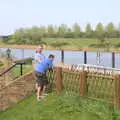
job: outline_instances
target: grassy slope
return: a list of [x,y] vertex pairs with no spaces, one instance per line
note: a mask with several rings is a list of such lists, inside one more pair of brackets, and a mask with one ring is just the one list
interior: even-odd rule
[[[15,77],[20,76],[21,72],[20,66],[16,66],[16,67],[12,69],[13,76]],[[33,69],[32,65],[23,65],[23,74],[25,74],[33,70]]]
[[[93,44],[97,44],[97,39],[93,39],[81,38],[77,39],[67,38],[47,38],[42,40],[45,41],[48,45],[53,44],[57,42],[58,43],[63,43],[67,44],[62,46],[62,47],[67,48],[72,48],[70,47],[75,48],[77,48],[75,47],[80,48],[89,47],[89,45]],[[119,39],[115,38],[111,38],[113,39],[109,39],[112,45],[114,45],[120,43],[120,37]]]
[[[32,69],[32,65],[23,65],[23,74],[27,74],[25,73],[32,71],[33,67]],[[19,74],[20,70],[20,66],[18,66],[14,68],[14,72],[17,74]]]
[[[87,116],[78,111],[79,112],[75,112],[72,107],[72,105],[69,106],[69,103],[66,103],[66,105],[64,103],[60,103],[62,102],[59,97],[52,95],[50,95],[50,96],[43,100],[44,101],[37,102],[34,96],[28,98],[17,105],[14,105],[14,107],[10,108],[4,112],[0,113],[0,119],[3,120],[58,120],[56,119],[63,120],[74,120],[74,119],[78,120],[82,118],[86,118],[82,120],[89,120],[89,117],[91,117],[91,120],[95,120],[95,117],[90,114]],[[65,109],[64,107],[63,109],[64,105],[66,106]]]
[[[51,45],[53,49],[57,48],[68,49],[78,49],[76,50],[85,49],[90,49],[92,48],[92,50],[97,50],[97,48],[89,47],[91,46],[89,45],[97,44],[97,39],[81,38],[75,38],[77,39],[73,38],[43,38],[43,40],[46,44],[47,42],[47,47],[45,48],[49,48],[47,49],[51,48]],[[116,44],[119,44],[120,47],[120,38],[111,38],[113,39],[109,39],[109,40],[113,47],[112,46],[112,50]],[[13,46],[11,45],[0,44],[0,47],[11,47]],[[22,45],[23,46],[17,45],[19,46],[14,46],[12,47],[18,48],[26,48],[26,46]],[[31,47],[29,44],[29,49],[36,48],[36,47],[31,45]],[[104,49],[102,48],[101,48],[102,50]],[[12,39],[11,42],[13,41]]]
[[[0,113],[0,120],[75,120],[112,120],[111,114],[112,115],[108,105],[104,104],[92,103],[94,104],[88,104],[89,102],[85,100],[81,100],[77,98],[79,97],[69,96],[65,95],[67,94],[56,95],[52,93],[50,95],[43,100],[38,102],[36,100],[34,95],[30,97],[29,97],[17,104],[12,106],[12,107],[5,111]],[[117,117],[119,117],[118,115]]]
[[67,38],[69,39],[65,38],[49,38],[47,39],[43,39],[43,41],[44,41],[49,45],[51,45],[55,43],[61,43],[62,44],[63,43],[67,45],[62,45],[62,47],[68,48],[72,48],[70,47],[74,48],[78,47],[76,48],[86,47],[90,45],[91,44],[96,43],[96,39],[77,39]]

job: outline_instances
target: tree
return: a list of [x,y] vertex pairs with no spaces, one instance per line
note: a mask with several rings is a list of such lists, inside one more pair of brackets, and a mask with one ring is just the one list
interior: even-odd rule
[[31,38],[32,36],[32,43],[38,44],[41,43],[41,38],[40,29],[38,27],[34,26],[33,28],[32,26]]
[[96,27],[96,31],[95,29],[97,40],[98,38],[98,44],[99,44],[103,45],[105,41],[104,32],[104,28],[102,24],[103,23],[98,23]]
[[22,43],[23,39],[24,41],[25,35],[24,30],[25,29],[21,28],[17,30],[16,30],[14,34],[13,35],[14,42],[18,43]]
[[104,31],[104,27],[103,27],[102,23],[98,23],[96,27],[96,31],[95,29],[97,36],[99,36],[103,35]]
[[48,38],[49,37],[53,37],[55,34],[54,27],[51,25],[49,25],[47,29]]
[[81,33],[80,28],[80,27],[78,23],[76,23],[73,25],[73,29],[74,37],[78,38],[79,36],[80,38],[80,31]]
[[93,31],[91,26],[92,25],[88,23],[85,28],[85,37],[92,37],[92,31]]
[[44,26],[40,26],[39,30],[41,37],[47,37],[47,28]]
[[74,36],[71,28],[68,28],[65,36],[67,38],[73,38]]
[[61,37],[65,37],[65,35],[68,29],[67,26],[68,25],[62,24],[58,27],[58,36]]
[[108,25],[106,27],[106,33],[108,38],[113,36],[114,32],[115,32],[115,28],[113,23],[111,22],[112,23],[108,23]]

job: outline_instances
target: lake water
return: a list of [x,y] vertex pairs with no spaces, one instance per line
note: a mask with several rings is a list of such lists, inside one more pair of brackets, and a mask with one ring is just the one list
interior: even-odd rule
[[[69,64],[83,64],[84,62],[84,53],[80,51],[64,51],[64,63]],[[14,57],[18,59],[30,57],[33,57],[35,53],[35,50],[25,49],[11,49],[11,53]],[[112,54],[109,52],[101,52],[100,55],[100,65],[102,66],[111,67],[112,65]],[[61,51],[57,50],[44,50],[44,52],[42,52],[46,55],[44,56],[48,56],[50,54],[54,54],[55,56],[55,63],[59,63],[61,60]],[[87,64],[91,64],[96,65],[97,63],[97,53],[95,52],[87,52]],[[115,66],[116,68],[120,68],[120,54],[115,54]],[[0,52],[4,51],[4,52],[8,49],[6,48],[0,48]]]

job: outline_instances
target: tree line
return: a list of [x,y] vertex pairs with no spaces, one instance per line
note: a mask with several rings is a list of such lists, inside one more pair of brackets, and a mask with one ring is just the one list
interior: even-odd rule
[[[98,38],[102,43],[104,40],[104,38],[120,38],[120,25],[119,23],[117,27],[112,23],[113,22],[109,23],[105,26],[101,23],[98,23],[95,28],[96,29],[93,29],[91,24],[90,23],[86,24],[85,29],[84,31],[83,31],[78,23],[73,24],[72,27],[67,26],[66,24],[62,24],[59,26],[47,25],[49,26],[43,26],[37,27],[39,26],[34,26],[30,28],[23,28],[17,29],[14,33],[9,39],[12,39],[12,42],[15,43],[19,43],[26,44],[24,43],[31,44],[37,44],[42,42],[42,38]],[[3,39],[4,42],[8,42],[8,39],[4,38]]]

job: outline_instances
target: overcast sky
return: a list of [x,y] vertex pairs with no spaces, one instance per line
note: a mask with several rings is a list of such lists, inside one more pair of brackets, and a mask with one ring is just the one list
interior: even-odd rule
[[44,25],[47,26],[48,24],[59,25],[63,23],[68,24],[66,25],[71,25],[76,22],[80,24],[81,28],[83,29],[85,28],[85,24],[90,23],[91,23],[93,27],[99,22],[103,23],[105,25],[110,22],[113,22],[116,26],[120,21],[120,0],[0,0],[0,35],[5,35],[13,33],[15,30],[21,27],[27,27]]

